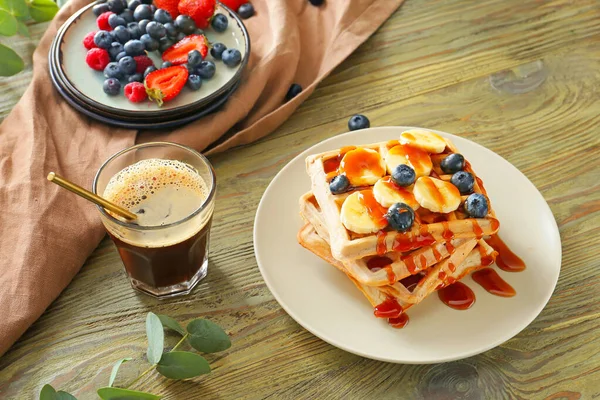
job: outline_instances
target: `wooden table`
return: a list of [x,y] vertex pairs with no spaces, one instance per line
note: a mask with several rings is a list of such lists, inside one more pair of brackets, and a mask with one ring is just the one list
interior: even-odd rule
[[[333,73],[281,128],[256,144],[211,157],[219,178],[209,276],[189,297],[160,302],[131,291],[117,253],[108,239],[104,240],[66,290],[7,354],[0,358],[0,398],[33,399],[46,382],[84,399],[93,399],[96,388],[106,385],[113,361],[123,357],[135,357],[118,383],[123,383],[145,366],[145,314],[150,310],[186,321],[200,315],[214,320],[231,332],[234,347],[210,358],[213,374],[188,382],[173,382],[152,374],[135,386],[174,399],[342,398],[475,399],[592,399],[600,395],[600,92],[600,5],[597,0],[519,0],[463,1],[409,0],[384,26]],[[365,113],[374,126],[395,125],[425,126],[457,134],[488,147],[514,164],[538,187],[550,205],[560,228],[563,246],[562,272],[555,293],[541,315],[519,335],[493,350],[465,360],[436,365],[395,365],[365,359],[332,347],[303,329],[282,310],[262,281],[253,253],[252,230],[256,207],[266,186],[281,167],[308,146],[344,131],[350,114]],[[541,59],[549,75],[537,89],[517,95],[492,89],[489,76],[500,71],[518,68]],[[11,80],[0,80],[3,116],[23,91],[27,73]],[[29,42],[19,42],[20,49],[33,50]],[[177,338],[168,335],[168,344],[173,347]],[[37,39],[44,27],[33,29]]]

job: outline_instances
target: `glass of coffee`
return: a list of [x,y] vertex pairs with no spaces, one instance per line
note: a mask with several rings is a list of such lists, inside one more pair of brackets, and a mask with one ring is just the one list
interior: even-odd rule
[[101,220],[117,248],[134,289],[159,298],[188,294],[207,273],[208,259],[209,235],[214,208],[216,181],[213,169],[208,160],[198,152],[178,144],[163,142],[155,142],[133,146],[114,155],[102,165],[93,182],[93,192],[135,213],[138,218],[134,221],[127,221],[100,207]]

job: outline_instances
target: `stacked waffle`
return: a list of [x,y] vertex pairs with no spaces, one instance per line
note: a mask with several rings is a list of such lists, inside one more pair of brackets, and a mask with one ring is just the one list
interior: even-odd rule
[[404,311],[437,290],[458,281],[469,273],[494,262],[497,253],[482,239],[497,232],[499,225],[481,181],[450,141],[430,131],[415,129],[399,133],[398,140],[359,146],[346,147],[333,151],[309,156],[306,161],[307,171],[311,178],[312,190],[300,198],[300,211],[305,223],[297,235],[300,244],[345,273],[372,304],[375,316],[388,319],[391,325],[401,327],[408,321]]

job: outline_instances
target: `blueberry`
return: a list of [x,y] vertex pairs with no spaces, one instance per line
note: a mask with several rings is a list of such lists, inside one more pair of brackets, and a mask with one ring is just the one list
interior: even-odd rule
[[185,70],[188,70],[188,73],[191,74],[195,74],[195,71],[192,67],[191,69],[187,63],[182,64],[178,65],[187,69]]
[[200,88],[202,84],[202,80],[200,76],[194,74],[190,74],[188,77],[187,85],[190,89],[195,91],[200,89]]
[[[172,38],[176,38],[179,32],[178,31],[174,24],[171,22],[164,24],[167,36]],[[159,11],[161,10],[157,10],[157,12]]]
[[179,15],[175,20],[175,26],[181,31],[187,35],[194,33],[196,29],[196,25],[195,23],[189,16],[185,15]]
[[240,17],[244,19],[247,19],[253,16],[255,11],[254,12],[254,8],[251,3],[247,3],[243,4],[239,7],[237,12]]
[[113,37],[120,43],[124,44],[125,43],[131,39],[131,35],[129,30],[124,26],[117,26],[112,32]]
[[113,13],[118,14],[122,12],[125,8],[125,5],[123,1],[119,0],[108,0],[108,4],[109,8]]
[[150,5],[144,4],[142,4],[137,6],[134,12],[133,16],[136,21],[140,21],[145,19],[152,20],[153,18],[153,12]]
[[140,73],[136,73],[128,77],[128,83],[134,82],[138,82],[143,83],[144,79],[144,76]]
[[351,117],[348,122],[348,127],[350,131],[365,129],[370,127],[370,123],[369,119],[365,116],[361,114],[356,114]]
[[143,77],[146,78],[148,74],[149,74],[157,70],[157,68],[153,66],[148,66],[144,72]]
[[396,203],[391,206],[385,216],[390,226],[394,229],[401,232],[405,232],[409,230],[412,226],[414,222],[415,216],[414,210],[411,207],[404,203]]
[[115,78],[109,78],[104,81],[103,86],[103,91],[107,94],[113,96],[119,94],[121,88],[121,84],[119,80]]
[[214,75],[216,71],[216,67],[214,63],[211,61],[201,61],[198,67],[197,68],[197,75],[198,75],[203,79],[211,79]]
[[193,33],[194,34],[199,35],[203,35],[204,33],[204,31],[202,29],[198,28],[194,30]]
[[140,0],[141,1],[141,5],[142,4],[152,5],[153,0]]
[[414,169],[407,165],[403,164],[399,164],[399,165],[395,167],[391,174],[391,178],[393,182],[400,186],[405,187],[409,186],[415,182],[416,176]]
[[132,11],[136,11],[134,10],[142,3],[138,0],[133,0],[128,3],[128,7],[127,8]]
[[165,51],[174,44],[175,44],[175,41],[169,38],[165,37],[159,40],[159,50],[161,53]]
[[227,28],[228,24],[228,20],[226,16],[220,13],[215,14],[213,17],[211,24],[214,30],[218,32],[224,32]]
[[159,46],[159,42],[155,39],[151,38],[148,34],[145,34],[141,36],[140,40],[144,45],[146,51],[153,51],[158,50]]
[[139,20],[138,26],[140,30],[141,34],[145,34],[147,33],[146,29],[147,25],[150,21],[151,20],[145,19],[140,21]]
[[124,57],[127,56],[127,52],[126,54],[125,51],[121,51],[123,52],[118,53],[116,57],[115,56],[115,61],[118,61]]
[[176,41],[178,42],[184,39],[186,36],[183,32],[179,32],[176,37]]
[[118,55],[123,52],[124,52],[124,48],[122,44],[118,42],[113,42],[108,50],[109,54],[111,58],[112,59],[116,60]]
[[310,3],[314,6],[319,6],[323,4],[324,2],[324,0],[309,0]]
[[109,7],[108,4],[104,3],[106,4],[97,4],[94,6],[93,7],[93,14],[97,17],[103,13],[109,11]]
[[154,14],[156,12],[157,8],[154,4],[151,4],[150,7],[152,14]]
[[329,186],[332,194],[341,194],[347,191],[347,190],[350,186],[350,183],[348,179],[345,175],[336,175],[331,181]]
[[461,194],[467,194],[471,192],[473,188],[474,184],[474,179],[472,175],[468,172],[463,171],[459,171],[454,174],[451,179],[451,183],[456,186],[459,190]]
[[148,34],[153,38],[159,40],[165,37],[166,35],[166,30],[163,24],[162,24],[158,22],[152,21],[147,24],[146,29],[146,33]]
[[130,33],[131,39],[139,39],[143,33],[142,32],[137,22],[130,22],[127,26],[128,29]]
[[154,14],[154,21],[159,22],[163,24],[165,24],[169,23],[173,21],[171,14],[167,11],[163,9],[157,9]]
[[235,49],[225,49],[221,55],[221,60],[222,58],[223,63],[229,67],[234,67],[238,65],[241,61],[241,54],[239,50]]
[[162,69],[170,67],[174,64],[170,63],[172,62],[166,61],[162,63],[161,68]]
[[465,211],[470,217],[477,218],[483,218],[487,216],[488,212],[488,202],[486,197],[482,194],[474,193],[469,195],[465,201],[464,206]]
[[106,49],[109,49],[113,41],[113,39],[111,35],[108,31],[100,30],[95,34],[94,38],[94,42],[98,47]]
[[131,40],[124,44],[124,46],[125,52],[129,55],[133,57],[133,56],[144,55],[145,46],[144,45],[140,40]]
[[203,59],[202,55],[201,54],[198,50],[193,50],[188,53],[188,57],[187,62],[190,66],[194,68],[198,66],[199,66]]
[[124,76],[117,62],[110,62],[105,68],[103,72],[104,72],[104,76],[107,78],[111,78],[120,79]]
[[212,56],[216,59],[221,60],[222,56],[222,53],[228,48],[222,43],[216,43],[214,44],[213,44],[211,49],[210,52]]
[[131,75],[135,73],[136,67],[136,63],[132,56],[127,56],[122,58],[121,58],[118,63],[120,68],[124,75]]
[[447,174],[452,174],[462,170],[464,165],[464,158],[461,154],[453,153],[444,158],[441,162],[440,166],[443,172]]
[[108,19],[108,22],[109,24],[113,29],[117,27],[118,26],[125,26],[127,23],[124,19],[119,16],[115,14],[111,14]]
[[125,9],[121,14],[118,15],[122,18],[128,23],[130,23],[134,21],[133,15],[133,11],[129,9]]
[[302,87],[298,84],[295,83],[291,85],[285,97],[286,99],[286,101],[288,101],[295,97],[302,92]]

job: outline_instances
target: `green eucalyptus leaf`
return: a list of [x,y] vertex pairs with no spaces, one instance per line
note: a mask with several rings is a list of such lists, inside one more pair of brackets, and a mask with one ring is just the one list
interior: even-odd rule
[[118,360],[114,365],[112,369],[110,377],[108,386],[111,387],[113,384],[116,377],[121,364],[131,360],[133,358],[125,358]]
[[18,54],[8,47],[4,45],[0,44],[0,76],[11,76],[16,74],[23,70],[24,66],[24,62]]
[[0,35],[7,36],[14,36],[17,32],[18,26],[18,22],[13,15],[11,15],[8,11],[0,10]]
[[29,29],[28,29],[27,25],[22,22],[23,21],[18,21],[17,29],[19,34],[26,37],[30,37]]
[[179,333],[183,336],[186,333],[184,328],[181,326],[179,322],[168,316],[159,314],[156,316],[158,316],[163,326]]
[[50,0],[32,0],[29,4],[29,11],[32,18],[37,22],[43,22],[48,21],[52,19],[59,9],[57,5],[54,1]]
[[156,314],[149,312],[146,321],[146,331],[148,340],[147,359],[152,365],[157,364],[160,360],[164,350],[164,332],[162,324],[159,318]]
[[61,391],[56,392],[54,388],[51,385],[47,384],[43,386],[43,387],[40,393],[40,400],[77,400],[76,398],[67,392]]
[[16,17],[24,17],[29,15],[27,4],[25,0],[0,0],[0,9],[4,9]]
[[206,359],[195,353],[183,351],[177,351],[165,353],[156,368],[159,373],[164,376],[171,379],[186,379],[195,377],[203,374],[207,374],[211,371],[210,366]]
[[187,331],[189,335],[188,339],[191,346],[197,350],[206,353],[212,353],[222,351],[227,349],[231,346],[231,342],[228,336],[223,329],[216,324],[206,319],[196,319],[187,324]]
[[97,390],[97,395],[103,400],[158,400],[162,397],[149,393],[118,388],[109,387],[105,387]]

